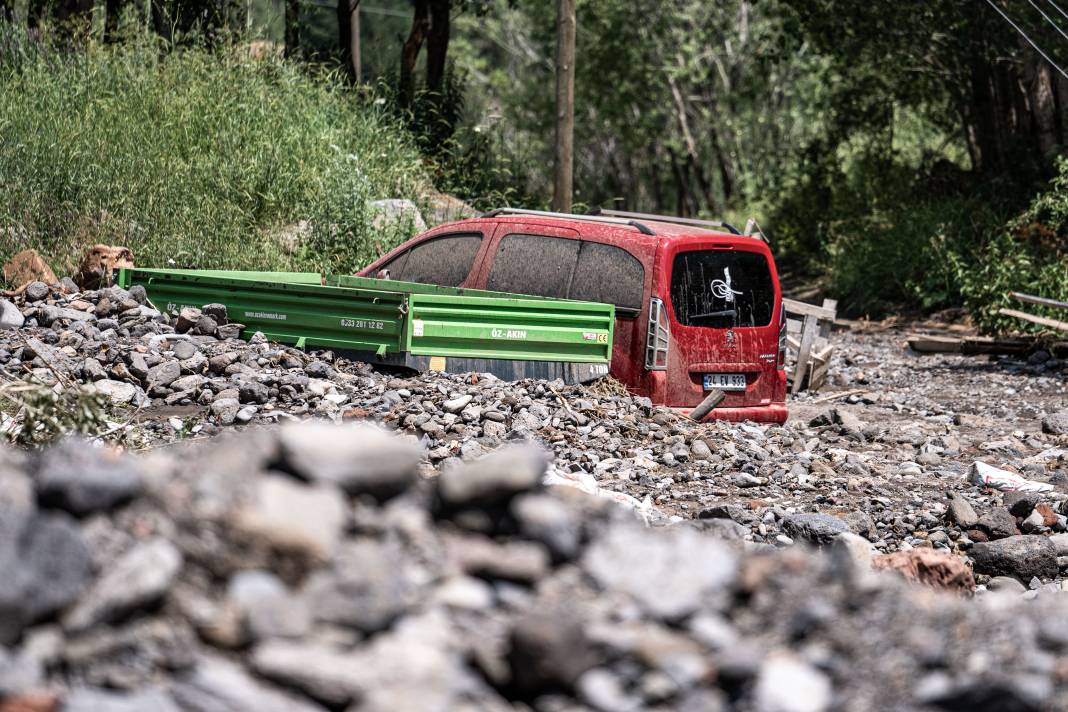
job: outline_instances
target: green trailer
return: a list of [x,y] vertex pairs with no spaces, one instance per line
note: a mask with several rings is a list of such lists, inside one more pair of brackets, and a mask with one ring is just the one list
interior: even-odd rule
[[303,348],[331,349],[346,356],[388,366],[455,372],[488,372],[510,381],[526,377],[561,378],[568,382],[584,382],[607,374],[612,352],[614,307],[608,304],[542,298],[368,278],[300,273],[141,269],[121,269],[118,282],[124,289],[140,283],[155,307],[169,313],[213,303],[225,304],[230,320],[244,325],[243,337],[260,331],[269,339]]

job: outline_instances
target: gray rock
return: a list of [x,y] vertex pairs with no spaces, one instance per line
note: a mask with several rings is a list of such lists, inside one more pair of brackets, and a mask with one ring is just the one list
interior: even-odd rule
[[0,330],[7,329],[20,329],[26,321],[22,313],[16,306],[6,299],[0,299]]
[[264,475],[254,482],[246,499],[233,516],[232,521],[239,530],[246,535],[268,543],[275,550],[310,558],[315,561],[325,561],[330,557],[339,542],[346,519],[346,505],[340,492],[330,485],[307,485],[282,476]]
[[79,530],[67,517],[59,515],[33,515],[28,511],[4,507],[0,531],[13,537],[0,542],[0,569],[6,573],[0,579],[0,629],[0,645],[13,642],[27,625],[53,614],[70,605],[84,589],[90,578],[90,554]]
[[555,498],[547,495],[536,494],[519,496],[512,501],[510,509],[518,524],[520,533],[529,538],[541,542],[550,552],[556,560],[570,560],[578,554],[582,530],[581,521],[574,509]]
[[38,310],[38,319],[42,324],[51,325],[55,322],[62,320],[74,322],[95,320],[95,317],[92,313],[75,309],[64,308],[45,305]]
[[139,285],[134,285],[129,289],[128,294],[132,300],[141,305],[145,305],[147,301],[147,293],[144,287],[138,284]]
[[1063,409],[1053,413],[1049,414],[1042,419],[1041,428],[1043,433],[1054,435],[1063,435],[1068,434],[1068,409]]
[[131,352],[127,357],[127,362],[130,374],[131,374],[143,383],[147,384],[149,377],[149,367],[143,354],[136,352]]
[[197,347],[192,342],[182,339],[174,342],[173,346],[171,348],[172,352],[176,358],[180,361],[186,360],[194,356],[198,351]]
[[331,366],[319,360],[313,360],[305,366],[304,371],[309,378],[317,378],[328,379],[334,376],[336,372]]
[[228,598],[245,618],[252,640],[259,641],[277,637],[298,638],[309,633],[312,623],[311,611],[303,598],[291,595],[282,581],[269,572],[256,570],[238,572],[231,580],[228,587]]
[[755,705],[754,709],[758,712],[823,712],[831,706],[833,688],[827,676],[804,661],[789,654],[780,653],[769,656],[760,668],[754,692]]
[[104,395],[113,405],[122,405],[138,403],[145,398],[144,392],[134,384],[105,378],[94,382],[91,386],[95,391]]
[[1038,493],[1032,492],[1006,492],[1003,497],[1003,504],[1014,517],[1025,518],[1030,515],[1034,508],[1039,502],[1041,497]]
[[842,520],[834,516],[823,514],[804,513],[789,515],[783,522],[783,531],[793,539],[804,541],[812,545],[819,546],[830,544],[839,534],[849,531],[848,525]]
[[427,230],[427,225],[418,207],[412,200],[395,198],[371,201],[368,205],[372,215],[372,226],[377,231],[398,232],[403,235],[414,235]]
[[67,438],[59,444],[44,451],[38,460],[35,473],[35,484],[38,499],[42,506],[62,509],[78,516],[111,509],[132,499],[140,494],[144,486],[140,473],[130,459],[120,459],[113,454],[94,447],[81,439]]
[[462,395],[452,399],[444,401],[442,405],[444,410],[450,413],[459,413],[473,400],[473,396],[469,395]]
[[581,561],[583,567],[603,589],[616,589],[629,595],[652,615],[669,620],[681,619],[703,605],[714,606],[715,597],[729,589],[737,574],[736,554],[724,543],[706,538],[690,527],[656,531],[653,536],[635,526],[614,526],[588,547]]
[[378,428],[364,425],[353,425],[340,428],[319,422],[309,421],[281,429],[279,436],[282,464],[287,470],[304,479],[336,484],[352,495],[368,494],[381,498],[391,497],[406,490],[416,479],[418,463],[422,457],[421,449],[408,440],[389,436]]
[[708,445],[704,440],[696,439],[692,441],[690,448],[690,455],[696,460],[709,460],[712,456],[712,451]]
[[193,307],[184,307],[179,310],[177,319],[175,323],[175,330],[179,333],[186,333],[196,325],[202,314],[201,310]]
[[359,684],[361,660],[358,656],[319,644],[272,640],[259,645],[252,651],[251,666],[261,676],[301,691],[315,699],[333,706],[342,706],[352,701],[360,692]]
[[987,584],[987,588],[991,591],[1005,592],[1017,594],[1023,594],[1028,590],[1026,586],[1016,579],[1008,576],[994,576]]
[[88,358],[84,360],[82,370],[84,378],[91,381],[99,381],[107,378],[107,373],[100,362],[94,358]]
[[1058,571],[1056,547],[1046,537],[1039,535],[1016,535],[995,541],[975,543],[969,552],[973,560],[975,572],[995,576],[1011,576],[1026,582],[1034,577],[1045,578],[1057,577]]
[[624,683],[617,675],[604,668],[595,668],[583,674],[576,684],[576,688],[581,700],[594,709],[603,712],[628,712],[643,708],[642,700],[637,696],[627,693]]
[[181,369],[179,363],[174,360],[167,360],[149,369],[147,377],[147,382],[149,386],[167,387],[181,376]]
[[843,532],[836,536],[831,547],[831,556],[838,557],[840,561],[848,561],[856,572],[862,572],[870,570],[875,549],[867,539],[851,532]]
[[182,555],[170,542],[160,537],[137,545],[118,559],[111,567],[106,570],[63,620],[64,626],[70,632],[80,632],[100,622],[116,620],[139,608],[153,604],[166,594],[182,567]]
[[444,471],[438,479],[438,494],[442,502],[448,507],[461,507],[505,502],[515,495],[539,488],[550,459],[544,451],[528,446],[514,446],[502,448],[478,460]]
[[4,699],[42,688],[44,670],[40,660],[25,651],[15,655],[9,654],[0,646],[0,699]]
[[264,384],[257,381],[247,381],[239,385],[239,402],[246,404],[265,404],[269,399],[269,388]]
[[1068,556],[1068,534],[1064,533],[1056,534],[1049,537],[1050,542],[1054,545],[1058,556]]
[[240,402],[234,398],[216,398],[211,402],[210,411],[220,425],[229,425],[233,424],[240,409]]
[[979,517],[969,502],[961,496],[958,495],[949,501],[947,514],[951,522],[963,529],[969,529],[975,527],[979,521]]
[[209,658],[204,660],[189,674],[180,679],[170,690],[172,696],[184,712],[298,712],[323,712],[323,708],[306,699],[268,686],[249,675],[243,668],[224,658]]
[[572,605],[560,601],[540,601],[516,620],[510,634],[509,664],[513,678],[520,689],[529,694],[548,689],[571,688],[584,673],[596,665],[599,657],[585,631],[582,619]]
[[24,293],[27,301],[32,302],[40,301],[46,299],[50,293],[50,288],[46,283],[39,281],[35,281],[28,284]]
[[996,507],[979,518],[977,528],[985,533],[992,539],[1001,539],[1019,534],[1014,516],[1004,507]]
[[347,542],[339,551],[332,570],[316,574],[307,586],[309,599],[316,618],[325,622],[349,626],[368,634],[377,632],[386,628],[415,602],[419,589],[413,569],[402,549],[394,542],[379,542],[364,539]]
[[89,688],[75,688],[67,695],[62,708],[63,712],[182,712],[167,692],[161,689],[140,690],[135,692],[125,693]]
[[213,336],[217,331],[219,325],[215,319],[207,315],[202,315],[197,321],[195,329],[196,333],[207,336]]

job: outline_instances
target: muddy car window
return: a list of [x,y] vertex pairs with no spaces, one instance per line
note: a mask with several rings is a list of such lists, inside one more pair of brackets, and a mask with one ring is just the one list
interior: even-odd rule
[[767,326],[772,320],[774,289],[767,261],[763,255],[754,252],[717,250],[679,253],[674,259],[671,286],[671,300],[678,321],[683,325],[718,328]]
[[521,294],[560,298],[567,298],[569,282],[574,271],[579,248],[579,240],[516,234],[504,237],[499,245],[487,282],[487,289]]
[[401,280],[405,265],[411,250],[406,250],[379,268],[378,272],[388,274],[388,278],[395,280]]
[[644,269],[636,258],[624,249],[606,244],[585,241],[581,243],[576,270],[571,284],[570,299],[610,303],[622,309],[634,311],[641,309],[644,284]]
[[432,239],[413,247],[399,275],[391,272],[393,278],[405,281],[455,287],[462,285],[470,272],[481,242],[481,235],[461,235]]

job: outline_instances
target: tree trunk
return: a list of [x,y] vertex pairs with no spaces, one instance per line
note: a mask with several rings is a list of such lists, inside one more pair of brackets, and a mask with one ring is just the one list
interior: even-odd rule
[[[300,23],[299,0],[285,0],[285,25],[284,34],[285,56],[289,59],[297,56],[300,50]],[[342,3],[346,0],[340,0]]]
[[556,64],[556,124],[554,193],[552,205],[554,212],[570,212],[572,208],[573,189],[574,137],[574,95],[576,40],[576,0],[558,0]]
[[399,84],[399,99],[401,105],[407,107],[411,105],[415,91],[415,71],[419,53],[426,39],[429,29],[429,0],[415,0],[412,25],[409,35],[402,48]]
[[345,70],[350,80],[354,83],[359,83],[361,75],[360,38],[360,25],[359,0],[337,0],[338,44]]
[[105,0],[105,15],[104,42],[114,42],[117,37],[120,17],[122,9],[121,0]]
[[444,80],[446,69],[448,48],[450,37],[450,22],[451,0],[430,0],[430,9],[431,21],[427,43],[427,87],[429,91],[436,94],[440,97],[444,92]]
[[995,83],[989,63],[975,57],[972,62],[970,70],[971,100],[967,110],[970,129],[968,133],[969,147],[974,169],[979,172],[989,174],[996,173],[1001,166],[996,116],[998,110],[995,94]]

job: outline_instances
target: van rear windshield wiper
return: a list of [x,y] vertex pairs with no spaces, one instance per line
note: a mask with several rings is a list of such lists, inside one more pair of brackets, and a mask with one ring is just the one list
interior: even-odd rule
[[705,313],[694,315],[689,315],[689,319],[698,319],[718,317],[729,316],[737,316],[737,309],[729,309],[720,311]]

